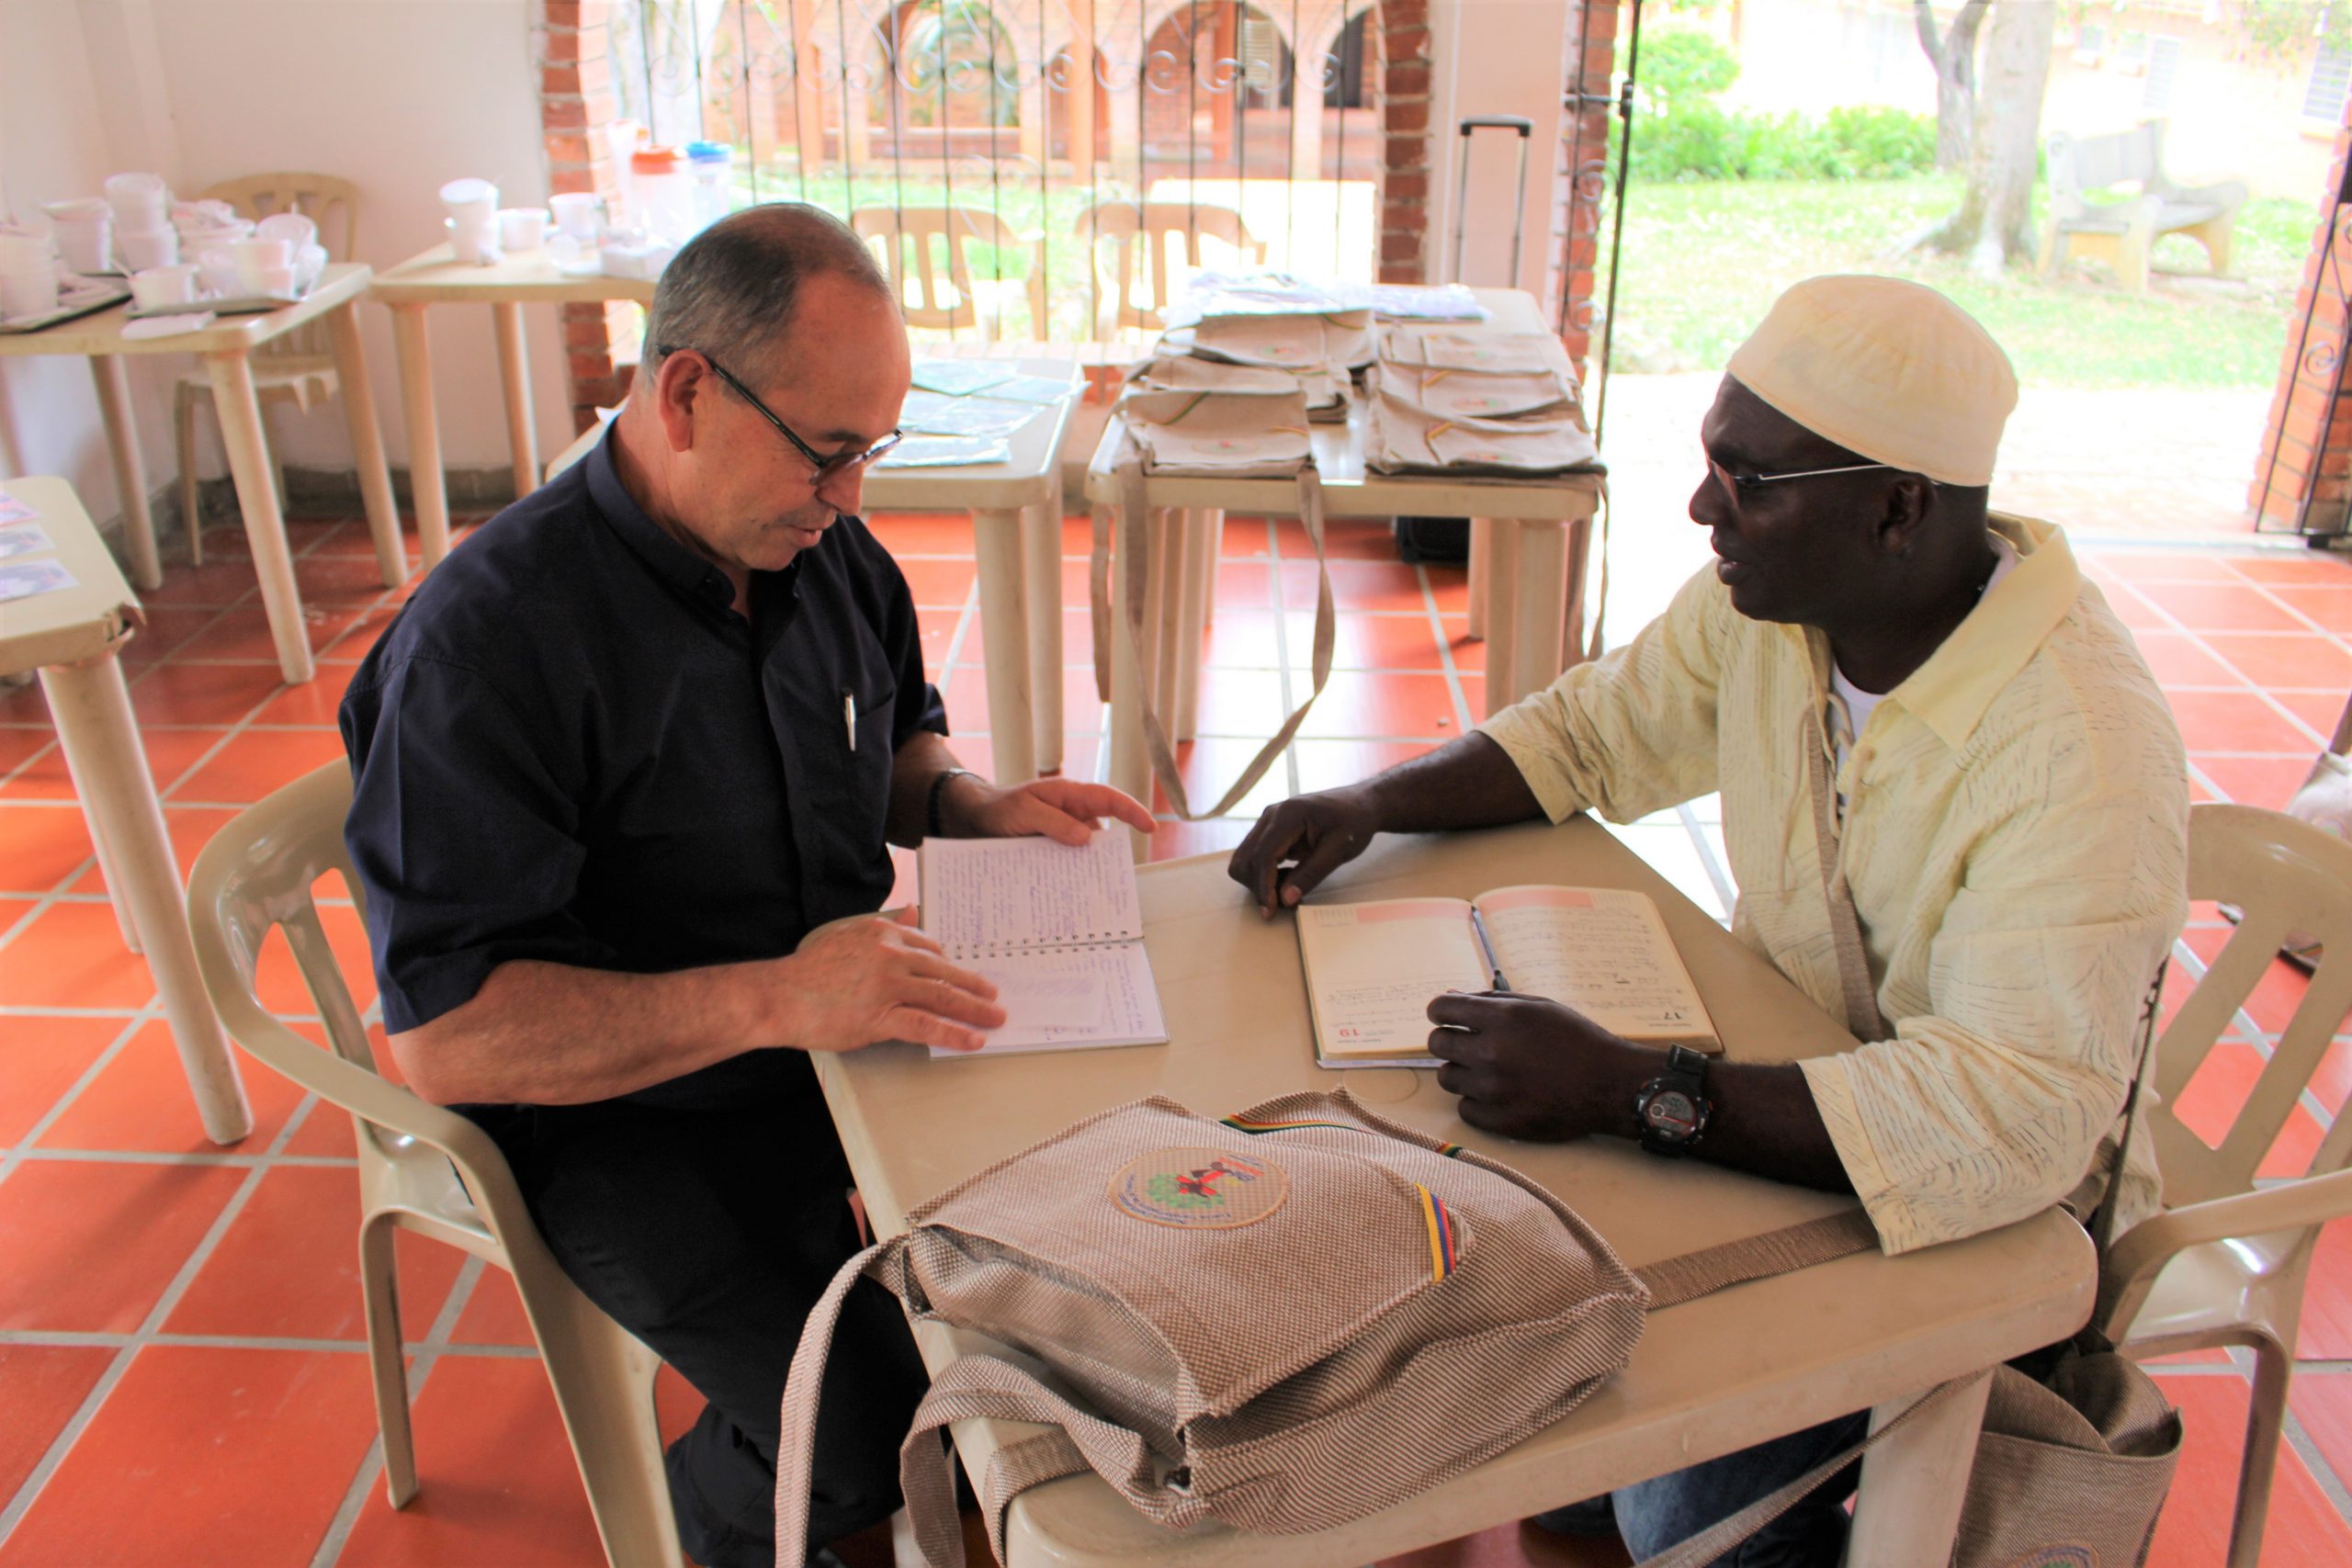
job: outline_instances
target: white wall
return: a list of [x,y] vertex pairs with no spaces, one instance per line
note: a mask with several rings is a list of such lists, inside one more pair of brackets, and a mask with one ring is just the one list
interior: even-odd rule
[[[1567,36],[1577,10],[1568,0],[1432,0],[1430,9],[1434,58],[1430,142],[1432,169],[1428,258],[1431,281],[1453,281],[1453,235],[1462,150],[1457,126],[1464,115],[1517,115],[1534,122],[1528,171],[1522,187],[1511,189],[1519,156],[1518,139],[1509,130],[1482,130],[1471,141],[1462,281],[1477,286],[1516,286],[1542,297],[1557,239],[1553,233],[1554,183],[1562,152]],[[1514,204],[1522,231],[1521,251],[1517,276],[1509,276]]]
[[[317,170],[356,180],[364,197],[356,258],[385,268],[439,239],[438,184],[462,174],[493,177],[513,204],[543,200],[547,191],[538,118],[536,6],[525,0],[17,0],[0,2],[0,197],[20,216],[38,218],[40,202],[94,192],[108,172],[153,168],[185,194],[237,175],[282,169]],[[0,460],[24,471],[68,473],[101,517],[116,511],[87,373],[78,362],[0,361],[0,438],[14,428],[16,449],[0,441]],[[444,459],[452,468],[504,467],[507,448],[488,311],[458,307],[431,315]],[[552,307],[529,311],[535,408],[542,449],[558,450],[571,436],[561,343]],[[346,468],[351,461],[340,408],[273,413],[273,434],[283,457],[302,467]],[[133,361],[150,484],[165,483],[173,473],[168,382],[193,360]],[[405,463],[407,445],[387,310],[363,303],[361,314],[378,405],[393,464]],[[205,471],[222,471],[208,419]]]

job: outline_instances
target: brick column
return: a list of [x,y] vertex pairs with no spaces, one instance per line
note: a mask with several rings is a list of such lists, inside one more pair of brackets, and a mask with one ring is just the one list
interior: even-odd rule
[[[591,192],[610,199],[617,191],[615,171],[602,128],[618,115],[608,43],[609,6],[603,0],[543,0],[540,106],[550,193]],[[593,422],[596,406],[615,406],[626,395],[635,367],[640,319],[639,308],[627,302],[560,305],[575,431],[585,431]]]
[[2352,514],[2352,387],[2341,363],[2352,350],[2352,322],[2347,322],[2346,295],[2352,292],[2352,101],[2346,102],[2346,126],[2338,130],[2328,183],[2290,316],[2278,383],[2248,491],[2248,510],[2257,529],[2299,529],[2321,535],[2345,533]]
[[[1601,200],[1612,171],[1608,161],[1608,133],[1614,111],[1603,101],[1575,107],[1564,117],[1559,164],[1554,185],[1554,232],[1562,242],[1547,272],[1546,310],[1557,311],[1566,285],[1568,310],[1555,324],[1580,377],[1600,326],[1601,299],[1595,295],[1598,252],[1606,238],[1601,229]],[[1604,101],[1611,96],[1620,0],[1582,0],[1580,18],[1569,36],[1564,78],[1567,91]]]
[[1431,147],[1430,136],[1431,50],[1427,0],[1383,0],[1378,22],[1384,64],[1379,73],[1384,148],[1379,208],[1379,280],[1389,283],[1420,283],[1431,280],[1433,248],[1428,231]]

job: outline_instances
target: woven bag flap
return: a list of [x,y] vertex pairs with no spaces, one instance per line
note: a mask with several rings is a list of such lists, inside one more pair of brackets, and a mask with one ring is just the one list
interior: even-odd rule
[[1442,1196],[1357,1147],[1269,1147],[1253,1135],[1156,1098],[1096,1116],[972,1179],[909,1216],[911,1223],[986,1239],[1001,1249],[994,1270],[959,1270],[919,1280],[931,1312],[1054,1359],[1057,1342],[1095,1348],[1133,1330],[1101,1320],[1123,1312],[1148,1326],[1167,1348],[1159,1366],[1131,1369],[1140,1376],[1174,1369],[1169,1389],[1177,1423],[1234,1409],[1261,1389],[1335,1352],[1403,1302],[1445,1279],[1477,1243],[1471,1225]]

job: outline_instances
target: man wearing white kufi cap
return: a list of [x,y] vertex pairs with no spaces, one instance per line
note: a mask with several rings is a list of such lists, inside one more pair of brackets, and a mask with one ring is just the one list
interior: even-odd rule
[[[1888,1254],[1966,1236],[2064,1201],[2086,1217],[2105,1194],[2145,991],[2185,919],[2187,769],[2177,729],[2131,637],[2080,573],[2055,526],[1987,510],[1998,440],[2018,393],[2007,358],[1976,321],[1933,289],[1894,278],[1826,276],[1791,288],[1736,352],[1699,434],[1705,467],[1689,503],[1718,555],[1633,642],[1563,678],[1445,748],[1358,784],[1271,807],[1235,854],[1231,870],[1268,914],[1293,905],[1380,832],[1471,829],[1590,810],[1623,823],[1715,791],[1738,898],[1733,930],[1863,1043],[1849,1054],[1790,1064],[1658,1057],[1556,1002],[1524,995],[1442,995],[1429,1006],[1440,1078],[1472,1124],[1511,1136],[1555,1140],[1598,1133],[1860,1198]],[[1618,1529],[1638,1559],[1660,1551],[1845,1447],[1863,1427],[1859,1415],[1544,1516],[1553,1529]],[[1736,1559],[1744,1567],[1837,1562],[1846,1523],[1830,1487],[1768,1528]],[[2142,1133],[2114,1193],[2120,1229],[2154,1208],[2156,1173]]]

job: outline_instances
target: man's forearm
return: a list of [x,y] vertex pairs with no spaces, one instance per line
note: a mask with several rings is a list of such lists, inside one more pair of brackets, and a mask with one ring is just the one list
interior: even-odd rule
[[1484,734],[1473,731],[1426,755],[1392,767],[1357,786],[1374,805],[1381,831],[1425,832],[1504,826],[1542,816],[1542,807],[1503,747]]
[[628,1094],[760,1046],[785,1043],[775,1010],[776,961],[742,963],[653,975],[623,974],[535,961],[514,961],[498,966],[472,999],[417,1028],[390,1036],[392,1053],[411,1088],[434,1103],[584,1103]]

